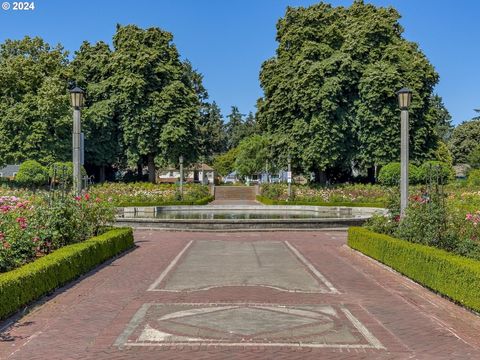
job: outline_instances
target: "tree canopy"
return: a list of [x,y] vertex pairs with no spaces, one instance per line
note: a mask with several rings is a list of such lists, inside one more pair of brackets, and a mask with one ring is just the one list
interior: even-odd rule
[[161,164],[176,163],[179,156],[183,155],[188,162],[197,156],[197,127],[200,108],[200,101],[193,87],[193,83],[187,75],[189,69],[180,61],[178,51],[172,42],[173,38],[172,34],[157,28],[142,29],[132,25],[118,26],[113,40],[114,50],[112,58],[112,66],[114,70],[112,77],[115,101],[118,105],[119,120],[123,131],[123,141],[127,159],[129,163],[147,162],[151,181],[155,180],[155,162]]
[[25,37],[21,40],[6,40],[0,47],[0,165],[21,162],[28,159],[36,160],[45,165],[57,160],[65,160],[71,157],[71,113],[67,88],[69,76],[67,52],[60,46],[52,47],[40,38]]
[[293,165],[304,171],[326,172],[354,166],[363,169],[396,160],[400,152],[400,125],[396,91],[405,86],[413,89],[413,100],[410,111],[411,158],[424,159],[430,150],[437,147],[438,136],[435,131],[436,119],[427,115],[430,109],[433,86],[438,82],[438,76],[433,67],[415,43],[409,42],[402,37],[403,30],[399,22],[400,15],[395,9],[378,7],[356,0],[351,7],[334,7],[323,2],[309,7],[288,8],[285,15],[277,24],[277,37],[278,45],[276,56],[264,62],[260,74],[260,82],[265,94],[258,102],[258,121],[262,130],[274,135],[272,147],[276,158],[282,162],[288,152],[292,155]]
[[456,127],[453,131],[449,143],[450,149],[455,163],[459,164],[464,163],[469,163],[469,157],[472,151],[473,151],[479,146],[480,142],[480,120],[473,120],[464,122]]
[[71,159],[72,119],[68,88],[74,84],[86,89],[86,103],[82,113],[82,129],[85,133],[86,163],[104,170],[106,166],[132,164],[148,164],[150,180],[154,180],[155,164],[164,165],[178,162],[179,155],[183,155],[187,162],[194,161],[200,155],[210,155],[223,150],[225,140],[222,132],[215,128],[223,123],[218,106],[207,102],[208,94],[202,83],[202,75],[194,69],[188,61],[181,61],[171,33],[158,28],[142,29],[134,25],[117,26],[112,48],[103,42],[92,44],[84,42],[71,61],[61,46],[52,47],[40,38],[25,38],[21,40],[6,40],[0,47],[0,164],[15,163],[30,159],[38,160],[42,165]]

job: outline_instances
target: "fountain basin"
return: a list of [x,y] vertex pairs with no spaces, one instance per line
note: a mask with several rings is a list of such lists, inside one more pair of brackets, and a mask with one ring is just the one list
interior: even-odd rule
[[374,214],[384,214],[387,210],[378,208],[311,206],[294,205],[290,206],[278,205],[267,206],[259,205],[206,205],[204,206],[175,206],[141,207],[130,207],[120,208],[116,221],[118,226],[126,226],[165,229],[192,230],[233,230],[288,229],[292,230],[305,229],[338,228],[346,228],[350,226],[358,226],[362,224]]

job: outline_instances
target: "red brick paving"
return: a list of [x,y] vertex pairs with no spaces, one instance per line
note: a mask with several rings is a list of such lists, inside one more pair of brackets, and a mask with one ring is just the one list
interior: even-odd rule
[[[480,317],[442,298],[346,247],[344,232],[303,232],[221,233],[158,232],[143,230],[136,232],[136,249],[91,273],[68,287],[59,290],[44,303],[36,306],[33,311],[3,330],[0,342],[0,359],[394,359],[480,359]],[[112,345],[139,308],[146,302],[167,303],[220,303],[331,304],[347,306],[388,350],[362,349],[317,349],[293,347],[211,347],[206,345],[129,348],[120,349]],[[212,239],[253,241],[260,240],[287,240],[294,246],[339,290],[341,294],[309,294],[289,293],[263,287],[227,287],[185,293],[146,292],[148,288],[191,239]]]

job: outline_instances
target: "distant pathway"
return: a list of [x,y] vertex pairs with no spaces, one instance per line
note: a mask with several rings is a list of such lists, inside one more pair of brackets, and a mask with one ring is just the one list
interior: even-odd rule
[[345,232],[279,232],[215,233],[166,232],[141,230],[135,232],[136,249],[91,273],[86,277],[70,286],[59,290],[49,300],[9,327],[4,327],[0,337],[0,359],[282,359],[480,359],[480,318],[348,248]]

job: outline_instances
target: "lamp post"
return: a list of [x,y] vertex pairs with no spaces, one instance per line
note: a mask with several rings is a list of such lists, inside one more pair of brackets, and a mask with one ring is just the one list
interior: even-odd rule
[[403,88],[397,92],[399,106],[401,111],[401,163],[400,186],[401,199],[400,200],[400,216],[402,219],[405,215],[405,211],[408,205],[408,187],[409,183],[408,174],[409,150],[409,116],[408,109],[411,103],[412,95],[412,91],[407,88]]
[[84,90],[78,87],[74,87],[74,88],[70,90],[71,104],[73,108],[73,188],[76,195],[79,196],[81,192],[82,188],[81,171],[81,109],[84,104]]
[[183,171],[183,159],[184,161],[182,154],[180,157],[179,155],[180,172],[180,190],[181,198],[183,201],[183,176],[184,178]]
[[287,160],[288,162],[287,176],[288,188],[288,198],[290,201],[291,197],[291,184],[292,180],[291,167],[291,157],[289,153]]

